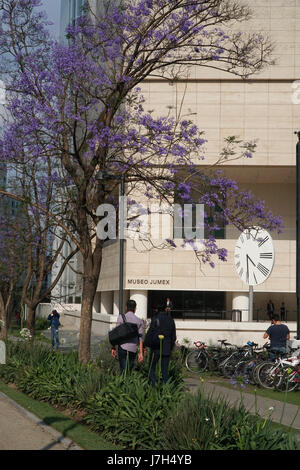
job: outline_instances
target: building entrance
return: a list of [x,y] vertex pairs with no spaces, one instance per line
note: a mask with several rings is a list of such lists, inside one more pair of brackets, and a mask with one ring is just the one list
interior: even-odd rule
[[172,312],[172,317],[176,319],[221,319],[225,318],[226,306],[226,293],[218,291],[163,291],[148,291],[148,316],[152,316],[156,309],[160,307],[164,307],[166,303],[166,299],[169,297],[173,305]]

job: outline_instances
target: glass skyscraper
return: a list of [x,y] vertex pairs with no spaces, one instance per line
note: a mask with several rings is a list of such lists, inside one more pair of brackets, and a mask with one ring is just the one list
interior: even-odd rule
[[85,0],[63,0],[61,3],[61,7],[60,30],[60,40],[63,41],[65,37],[65,31],[67,26],[76,18],[81,15],[83,4],[84,6]]

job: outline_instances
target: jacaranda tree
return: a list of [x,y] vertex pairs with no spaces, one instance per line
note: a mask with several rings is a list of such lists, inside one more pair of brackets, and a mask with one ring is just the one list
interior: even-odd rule
[[[139,86],[146,78],[157,77],[172,81],[187,77],[189,67],[211,67],[246,78],[271,64],[272,46],[268,39],[259,34],[244,34],[237,30],[236,23],[248,20],[251,12],[240,0],[148,0],[98,1],[96,10],[88,1],[83,14],[67,28],[65,44],[55,42],[47,32],[47,20],[34,8],[40,5],[40,0],[0,0],[0,55],[2,59],[1,78],[6,82],[9,119],[5,123],[1,140],[1,158],[18,164],[19,155],[25,156],[42,167],[49,158],[53,171],[38,178],[49,179],[57,190],[55,200],[51,205],[51,213],[67,231],[69,239],[82,255],[83,278],[79,351],[80,360],[87,362],[90,357],[90,341],[93,303],[102,261],[103,240],[95,236],[95,228],[100,218],[96,215],[98,205],[111,201],[120,175],[126,175],[127,192],[137,188],[142,198],[164,200],[172,204],[175,196],[182,201],[190,201],[193,193],[194,203],[203,203],[207,207],[218,205],[220,209],[218,216],[240,228],[257,224],[271,230],[280,227],[281,221],[250,193],[240,191],[236,183],[218,172],[203,165],[205,137],[190,118],[182,119],[173,114],[158,116],[145,110]],[[250,158],[255,147],[252,142],[241,142],[230,136],[217,160],[219,164],[232,158]],[[210,220],[206,217],[208,234],[199,257],[209,263],[215,255],[226,261],[226,251],[217,245],[213,235],[217,220]],[[95,177],[100,169],[117,178],[108,183]]]

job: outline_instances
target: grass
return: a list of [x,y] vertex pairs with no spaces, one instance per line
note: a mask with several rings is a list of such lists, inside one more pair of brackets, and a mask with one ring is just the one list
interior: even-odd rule
[[64,415],[64,414],[56,410],[47,403],[37,401],[18,391],[12,388],[0,381],[0,391],[6,395],[24,408],[37,416],[46,424],[57,430],[64,436],[69,438],[85,450],[118,450],[118,447],[113,444],[106,441],[97,434],[89,430],[86,425],[81,424]]
[[[263,397],[264,398],[268,398],[295,405],[300,407],[300,390],[293,391],[287,393],[269,389],[264,389],[256,385],[247,384],[243,392]],[[194,373],[188,371],[184,376],[186,378],[200,379],[201,378],[214,384],[234,390],[238,389],[233,385],[231,384],[229,379],[226,379],[221,376],[215,375],[209,372],[206,372],[202,374]]]
[[[247,393],[265,398],[267,398],[295,405],[300,407],[300,395],[299,391],[287,392],[288,393],[283,392],[275,391],[277,390],[258,388],[260,387],[248,384],[243,391],[243,393]],[[237,388],[229,382],[225,382],[220,383],[220,380],[212,381],[210,382],[212,383],[218,384],[227,388],[236,390]]]
[[[295,405],[300,407],[300,391],[290,392],[286,393],[273,390],[264,389],[249,384],[243,389],[238,388],[232,384],[226,379],[220,376],[217,376],[210,372],[206,372],[200,375],[198,373],[194,373],[187,371],[184,375],[185,378],[200,379],[200,378],[212,384],[218,385],[222,387],[234,390],[239,390],[243,394],[247,393],[265,398],[267,398]],[[279,429],[285,430],[286,432],[290,432],[296,435],[300,441],[300,433],[299,429],[288,426],[273,421],[270,423],[270,427],[272,430]],[[264,420],[262,417],[261,419],[262,423]]]

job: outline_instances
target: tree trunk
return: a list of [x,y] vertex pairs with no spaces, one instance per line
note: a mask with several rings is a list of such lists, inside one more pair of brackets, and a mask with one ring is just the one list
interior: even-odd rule
[[0,320],[1,318],[0,335],[0,340],[6,341],[8,336],[8,327],[6,319],[6,314],[2,312],[1,311]]
[[34,338],[35,330],[35,318],[36,306],[28,305],[27,303],[27,317],[26,324],[28,329],[29,329],[32,339]]
[[81,313],[79,345],[79,360],[86,364],[90,361],[91,355],[91,350],[90,346],[92,326],[92,319],[93,305],[98,283],[102,260],[102,250],[99,245],[92,255],[86,259],[83,260],[83,286],[82,290]]
[[7,309],[5,304],[4,299],[1,292],[0,293],[0,321],[1,319],[0,326],[0,339],[6,341],[7,339],[8,334],[7,315]]

